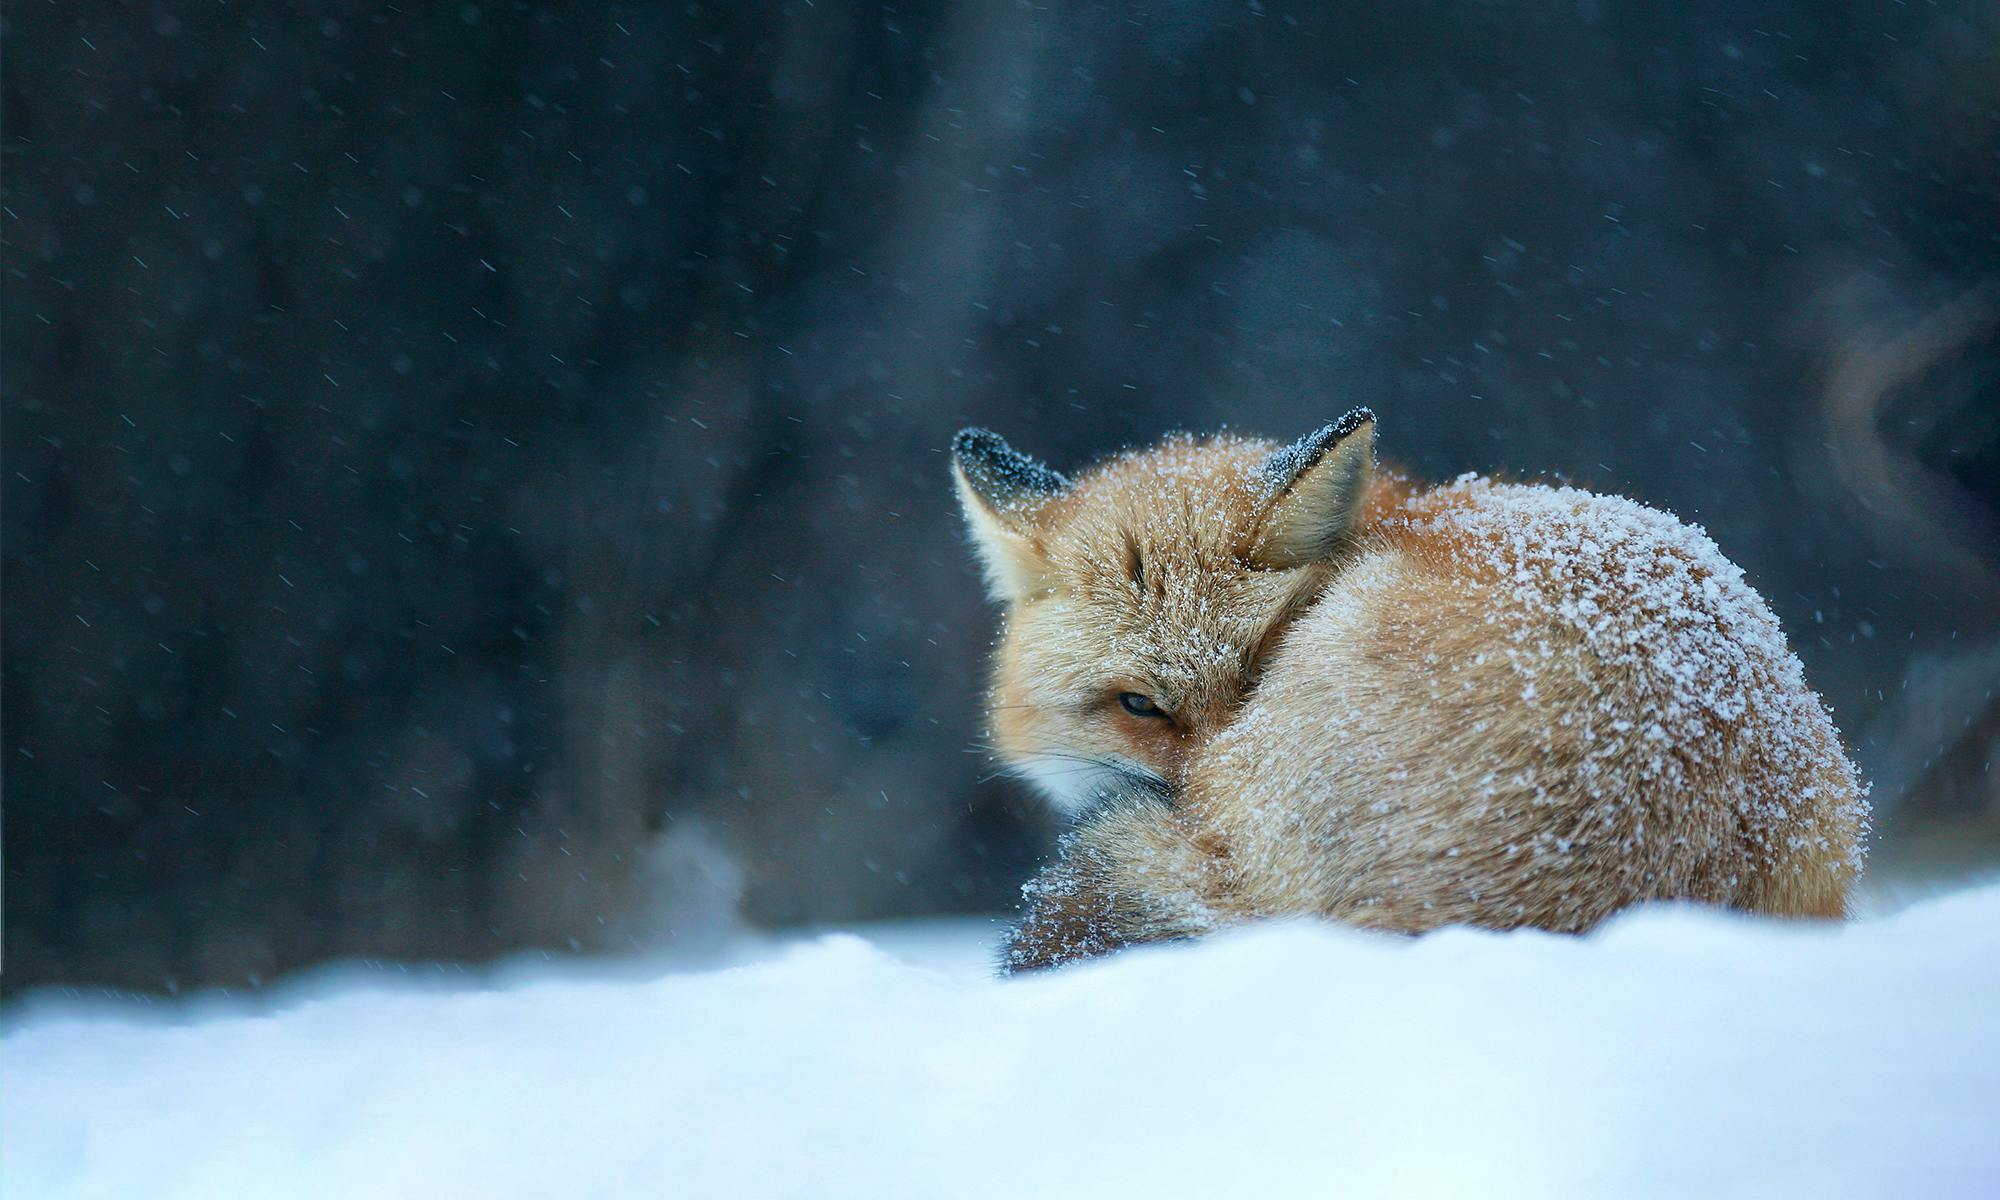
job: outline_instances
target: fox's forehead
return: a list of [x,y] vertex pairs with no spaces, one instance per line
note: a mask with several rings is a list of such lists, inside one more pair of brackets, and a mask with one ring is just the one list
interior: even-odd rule
[[1055,636],[1032,644],[1056,652],[1066,664],[1064,674],[1097,686],[1108,676],[1127,680],[1174,708],[1199,698],[1235,694],[1255,649],[1288,602],[1286,583],[1278,574],[1235,566],[1219,572],[1189,561],[1160,557],[1147,565],[1143,581],[1069,562],[1056,567],[1064,582],[1045,602],[1042,630]]
[[1142,563],[1157,562],[1163,570],[1191,567],[1225,568],[1245,558],[1268,478],[1259,470],[1273,443],[1227,435],[1201,439],[1176,434],[1151,447],[1118,456],[1084,473],[1050,516],[1051,550],[1057,553],[1114,544],[1121,553],[1137,552]]
[[1270,443],[1225,436],[1198,441],[1182,437],[1109,461],[1080,478],[1048,518],[1043,547],[1077,634],[1110,660],[1171,685],[1192,689],[1203,678],[1236,672],[1285,601],[1289,583],[1285,573],[1254,569],[1247,560],[1265,484],[1260,466],[1273,447]]

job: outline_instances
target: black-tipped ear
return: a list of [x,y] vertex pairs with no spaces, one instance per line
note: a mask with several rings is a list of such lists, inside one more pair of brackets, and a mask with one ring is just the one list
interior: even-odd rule
[[1326,559],[1336,551],[1354,525],[1372,475],[1375,417],[1370,409],[1359,408],[1268,456],[1260,467],[1267,499],[1253,560],[1256,566],[1272,569],[1288,568]]
[[1067,478],[1030,456],[1014,448],[996,433],[979,427],[960,430],[952,442],[953,462],[958,472],[988,506],[1002,513],[1033,506],[1066,490],[1070,484]]
[[1002,602],[1022,599],[1046,588],[1046,561],[1036,543],[1034,521],[1044,504],[1069,489],[1068,478],[1014,448],[998,435],[986,429],[970,428],[960,431],[952,441],[953,472],[964,511],[985,571],[990,594]]

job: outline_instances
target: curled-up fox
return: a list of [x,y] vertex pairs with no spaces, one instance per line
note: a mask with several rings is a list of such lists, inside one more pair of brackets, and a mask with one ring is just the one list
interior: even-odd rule
[[1137,943],[1193,937],[1251,918],[1313,914],[1376,930],[1417,932],[1448,924],[1582,931],[1635,902],[1676,898],[1771,914],[1841,918],[1861,869],[1868,819],[1865,788],[1767,604],[1700,529],[1632,501],[1568,488],[1466,478],[1427,488],[1374,465],[1374,414],[1360,409],[1288,446],[1234,436],[1177,438],[1114,458],[1071,480],[980,429],[953,441],[953,473],[991,595],[1006,608],[990,697],[990,736],[1004,762],[1077,819],[1055,858],[1024,890],[1027,905],[1005,948],[1010,970],[1048,966]]

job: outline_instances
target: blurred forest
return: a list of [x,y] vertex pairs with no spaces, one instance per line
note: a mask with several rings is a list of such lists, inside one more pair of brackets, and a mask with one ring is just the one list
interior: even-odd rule
[[1991,1],[1222,3],[188,4],[11,0],[0,33],[0,233],[4,233],[4,987],[80,981],[150,989],[252,982],[330,956],[478,959],[513,950],[695,947],[736,927],[1006,908],[1052,833],[1048,817],[974,750],[991,614],[960,536],[942,450],[960,425],[985,423],[1063,468],[1172,429],[1229,426],[1289,438],[1359,402],[1379,411],[1383,454],[1431,476],[1483,469],[1559,477],[1632,495],[1703,523],[1767,594],[1878,788],[1878,871],[1918,874],[2000,863],[2000,725],[2000,6]]

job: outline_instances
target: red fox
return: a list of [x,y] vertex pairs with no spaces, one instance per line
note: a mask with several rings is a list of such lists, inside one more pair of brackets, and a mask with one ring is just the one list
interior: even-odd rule
[[1048,966],[1141,942],[1193,937],[1251,918],[1315,914],[1362,927],[1415,933],[1450,923],[1581,932],[1635,902],[1678,898],[1771,914],[1840,918],[1861,868],[1868,822],[1866,790],[1767,604],[1700,529],[1625,498],[1471,477],[1426,489],[1374,464],[1375,416],[1362,408],[1288,446],[1229,435],[1175,438],[1110,460],[1072,481],[983,430],[964,430],[953,442],[954,476],[991,595],[1006,608],[990,699],[992,743],[1005,763],[1078,819],[1055,859],[1024,890],[1027,905],[1005,949],[1009,970]]

